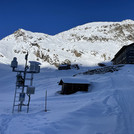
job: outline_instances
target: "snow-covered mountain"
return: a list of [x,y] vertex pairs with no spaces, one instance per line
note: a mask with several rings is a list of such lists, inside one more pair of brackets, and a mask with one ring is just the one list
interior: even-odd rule
[[[133,134],[134,130],[134,113],[133,115],[134,108],[133,104],[134,100],[133,96],[134,92],[133,88],[134,84],[134,69],[133,65],[117,66],[112,66],[100,68],[92,67],[84,67],[87,65],[96,64],[103,61],[110,61],[114,55],[122,46],[134,42],[134,36],[133,32],[134,26],[134,21],[130,20],[127,20],[122,22],[107,22],[91,23],[76,27],[68,31],[52,36],[40,33],[34,33],[21,29],[8,36],[0,41],[0,72],[1,76],[0,83],[0,134],[31,134],[35,133],[40,134],[90,134]],[[15,55],[20,63],[24,64],[24,57],[27,51],[29,52],[29,60],[35,60],[39,61],[44,65],[56,65],[63,62],[80,63],[85,66],[78,70],[70,70],[62,71],[52,68],[41,68],[41,73],[36,75],[34,78],[33,84],[36,88],[35,94],[31,96],[31,100],[29,112],[30,113],[26,114],[26,107],[23,107],[22,112],[18,114],[18,107],[15,108],[14,114],[11,113],[12,109],[13,98],[15,85],[16,73],[11,73],[11,68],[4,64],[9,64]],[[70,95],[61,95],[57,93],[62,89],[57,82],[63,78],[70,78],[87,79],[91,84],[89,92],[80,92]],[[44,112],[45,106],[45,91],[47,91],[47,112]],[[26,100],[24,104],[28,104]]]
[[42,65],[48,66],[49,65],[53,65],[57,66],[58,64],[65,63],[75,63],[80,64],[85,66],[88,65],[92,65],[96,64],[100,62],[109,61],[113,58],[115,54],[122,46],[127,45],[134,42],[134,21],[132,20],[124,20],[126,21],[118,22],[96,22],[90,23],[76,27],[67,31],[63,32],[53,36],[41,33],[35,33],[21,29],[20,29],[16,31],[12,34],[6,37],[0,41],[0,61],[1,63],[10,64],[11,61],[14,56],[18,58],[18,62],[21,64],[24,64],[24,57],[27,51],[29,52],[29,60],[33,60],[38,61],[42,63]]

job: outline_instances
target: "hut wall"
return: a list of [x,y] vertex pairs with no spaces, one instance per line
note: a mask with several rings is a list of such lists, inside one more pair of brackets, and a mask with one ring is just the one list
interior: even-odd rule
[[127,63],[130,64],[134,64],[134,46],[132,46],[128,48],[127,51],[126,55],[127,59]]
[[114,64],[126,64],[127,62],[126,51],[121,52],[123,53],[120,53],[120,55],[118,55],[118,58],[117,56],[114,62]]
[[62,94],[70,94],[74,93],[78,91],[88,91],[88,84],[65,84],[65,82],[62,86]]
[[71,69],[70,66],[71,65],[62,65],[58,67],[58,70],[66,70]]
[[113,62],[115,64],[134,64],[134,46],[128,46],[130,47],[126,47],[123,51],[120,52],[118,56],[117,56]]

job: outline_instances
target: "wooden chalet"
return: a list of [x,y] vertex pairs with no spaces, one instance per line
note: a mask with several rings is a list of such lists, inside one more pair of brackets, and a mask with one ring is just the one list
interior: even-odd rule
[[78,91],[88,91],[90,84],[88,80],[82,79],[69,78],[65,78],[60,80],[59,85],[63,85],[62,86],[61,94],[70,94],[74,93]]
[[58,70],[66,70],[71,69],[70,65],[66,64],[62,64],[64,65],[59,65]]
[[112,60],[113,64],[116,64],[114,65],[119,64],[134,64],[134,43],[131,44],[126,46],[123,46],[117,53]]

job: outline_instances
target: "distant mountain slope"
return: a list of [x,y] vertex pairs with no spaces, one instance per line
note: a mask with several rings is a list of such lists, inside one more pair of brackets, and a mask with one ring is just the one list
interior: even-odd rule
[[122,46],[127,45],[133,42],[134,42],[134,21],[130,20],[124,20],[126,21],[118,22],[96,22],[90,23],[76,27],[67,31],[60,33],[54,36],[46,35],[48,34],[39,33],[35,33],[21,29],[18,30],[12,34],[6,37],[0,41],[0,62],[2,63],[9,64],[14,56],[16,56],[17,57],[20,64],[24,64],[24,56],[28,50],[29,54],[29,60],[35,60],[40,62],[45,66],[53,65],[57,66],[58,64],[65,63],[75,63],[80,64],[85,66],[89,65],[93,65],[104,61],[109,61],[113,58],[115,54]]

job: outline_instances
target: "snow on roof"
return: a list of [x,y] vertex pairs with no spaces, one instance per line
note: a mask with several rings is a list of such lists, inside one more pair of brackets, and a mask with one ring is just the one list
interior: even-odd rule
[[42,64],[36,61],[29,61],[29,63],[41,65]]
[[59,83],[59,85],[62,85],[62,83],[66,83],[79,84],[90,84],[88,80],[84,79],[79,79],[81,78],[77,79],[79,78],[62,78]]

